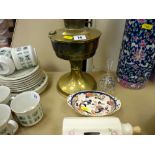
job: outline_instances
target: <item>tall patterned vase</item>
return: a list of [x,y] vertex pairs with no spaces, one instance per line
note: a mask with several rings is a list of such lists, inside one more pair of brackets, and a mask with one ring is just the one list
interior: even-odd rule
[[142,88],[144,87],[146,82],[149,78],[151,74],[153,67],[155,63],[155,19],[142,19],[140,20],[136,19],[132,19],[130,20],[126,20],[125,28],[122,43],[119,60],[117,68],[117,72],[118,82],[123,86],[129,88],[137,89]]
[[154,84],[155,82],[155,66],[154,66],[151,74],[150,79]]

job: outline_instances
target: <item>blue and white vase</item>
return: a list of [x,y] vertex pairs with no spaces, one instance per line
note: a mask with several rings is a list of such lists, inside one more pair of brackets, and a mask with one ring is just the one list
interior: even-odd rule
[[139,89],[144,87],[146,82],[149,78],[151,74],[154,65],[155,59],[155,19],[128,19],[130,20],[126,20],[125,28],[123,37],[121,50],[118,64],[117,68],[117,72],[118,82],[123,86],[129,88]]

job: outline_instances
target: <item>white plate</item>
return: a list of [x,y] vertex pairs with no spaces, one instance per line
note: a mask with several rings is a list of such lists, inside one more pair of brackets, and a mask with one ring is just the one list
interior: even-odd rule
[[11,89],[16,89],[16,90],[25,88],[34,86],[35,84],[40,82],[41,81],[44,76],[45,78],[45,76],[43,73],[42,75],[38,75],[37,77],[30,81],[24,81],[21,83],[13,84],[9,83],[11,84],[4,84]]
[[[48,76],[45,72],[45,79],[42,81],[43,82],[30,90],[32,91],[34,91],[40,94],[45,90],[48,85]],[[11,96],[14,97],[21,92],[13,92],[12,91]],[[31,91],[29,90],[27,90],[27,91]]]
[[38,84],[38,87],[34,88],[33,87],[33,91],[34,91],[40,94],[45,90],[48,85],[48,76],[45,72],[45,78],[43,82],[42,82],[40,86]]
[[18,80],[12,81],[5,81],[0,79],[0,83],[2,84],[11,85],[17,85],[21,84],[25,82],[30,82],[35,81],[38,76],[43,76],[43,74],[44,76],[43,71],[39,71],[41,72],[37,72],[36,74],[30,76],[30,77]]
[[19,92],[28,90],[34,88],[34,87],[39,85],[43,82],[41,81],[44,81],[45,77],[45,74],[42,78],[41,76],[35,83],[28,84],[30,83],[26,83],[25,86],[17,87],[19,86],[15,87],[10,87],[11,91],[14,92]]
[[0,76],[0,79],[4,80],[8,80],[13,81],[11,80],[15,81],[13,80],[18,80],[29,76],[36,72],[39,68],[39,64],[38,66],[23,70],[16,71],[15,73],[8,76]]

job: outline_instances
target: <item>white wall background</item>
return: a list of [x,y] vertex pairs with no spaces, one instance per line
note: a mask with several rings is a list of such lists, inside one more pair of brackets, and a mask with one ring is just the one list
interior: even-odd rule
[[29,19],[18,19],[16,23],[15,31],[13,35],[12,47],[18,47],[23,45],[27,45],[31,44],[36,50],[40,64],[40,65],[44,70],[49,71],[68,71],[70,66],[68,61],[63,60],[57,57],[56,56],[49,38],[48,37],[48,33],[57,29],[60,28],[64,27],[63,20],[59,19],[50,19],[52,20],[46,19],[33,19],[35,20]]
[[[17,22],[14,35],[13,36],[12,47],[16,47],[30,44],[34,47],[36,48],[41,67],[46,70],[49,71],[69,71],[70,67],[69,62],[56,57],[55,52],[54,52],[48,36],[49,31],[57,29],[61,27],[63,27],[63,20],[59,19],[59,20],[54,19],[50,20],[50,19],[31,20],[27,19],[22,19],[24,20],[17,20]],[[106,70],[106,62],[107,58],[111,59],[114,63],[113,62],[112,70],[115,71],[117,67],[118,60],[120,49],[123,34],[124,28],[125,20],[119,19],[96,19],[98,20],[93,20],[95,21],[94,26],[102,32],[102,36],[101,36],[98,48],[95,55],[92,59],[89,64],[90,65],[89,70],[92,69],[92,71],[97,71]]]
[[101,20],[103,19],[97,19],[96,22],[95,27],[101,31],[102,33],[99,44],[98,48],[94,57],[93,58],[93,71],[98,71],[105,70],[107,69],[106,60],[109,59],[114,62],[113,63],[112,70],[115,71],[117,67],[120,50],[122,40],[123,32],[124,32],[125,20],[121,19],[107,19]]

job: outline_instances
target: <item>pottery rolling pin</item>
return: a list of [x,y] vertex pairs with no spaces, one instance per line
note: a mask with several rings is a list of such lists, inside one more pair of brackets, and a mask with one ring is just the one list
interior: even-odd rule
[[133,127],[130,123],[121,123],[120,119],[119,118],[110,116],[111,117],[68,117],[64,118],[63,122],[63,126],[62,133],[64,135],[125,135],[140,134],[141,132],[141,128],[138,126]]

